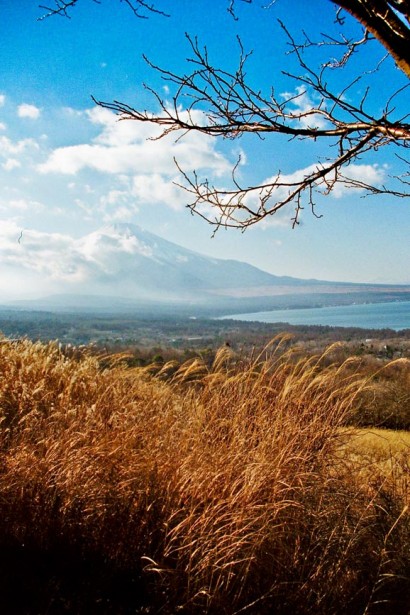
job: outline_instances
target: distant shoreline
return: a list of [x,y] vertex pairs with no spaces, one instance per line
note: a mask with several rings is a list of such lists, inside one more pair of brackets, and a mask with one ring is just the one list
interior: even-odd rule
[[272,323],[283,322],[290,325],[349,327],[357,327],[365,329],[381,329],[390,328],[394,330],[410,329],[410,301],[394,299],[390,301],[362,302],[354,302],[347,304],[328,305],[324,306],[288,307],[280,309],[258,311],[227,315],[219,318],[221,320],[239,320],[243,322],[259,322]]
[[[262,309],[260,310],[255,310],[251,313],[258,313],[272,311],[291,311],[295,310],[316,309],[328,308],[347,307],[355,305],[378,305],[383,304],[406,303],[410,303],[410,298],[408,297],[402,299],[394,298],[390,300],[384,298],[379,300],[369,301],[371,300],[356,301],[352,301],[348,303],[341,302],[325,304],[311,305],[301,306],[303,305],[291,305],[287,307],[279,308],[274,308],[271,310]],[[222,316],[221,318],[228,318],[231,316]]]

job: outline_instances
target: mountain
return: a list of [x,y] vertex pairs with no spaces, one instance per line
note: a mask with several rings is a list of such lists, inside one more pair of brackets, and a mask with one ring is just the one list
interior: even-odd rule
[[182,247],[131,224],[116,224],[104,227],[73,242],[63,254],[59,253],[53,264],[53,276],[56,281],[52,288],[52,294],[38,300],[13,302],[15,306],[34,309],[113,311],[129,311],[135,309],[150,311],[153,305],[156,310],[204,308],[212,312],[254,311],[279,307],[297,307],[351,302],[409,299],[410,287],[340,283],[295,278],[270,274],[244,262],[208,257]]
[[251,288],[281,284],[297,284],[301,281],[294,278],[275,276],[246,263],[233,260],[225,260],[208,257],[184,248],[131,224],[116,224],[102,229],[87,238],[89,244],[91,236],[93,244],[99,247],[104,246],[109,249],[113,260],[107,281],[112,283],[114,274],[119,279],[127,282],[127,296],[163,298],[168,297],[179,298],[224,289]]

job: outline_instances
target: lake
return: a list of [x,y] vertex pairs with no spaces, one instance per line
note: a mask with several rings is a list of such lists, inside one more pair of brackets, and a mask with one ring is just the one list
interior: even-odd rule
[[373,328],[378,329],[389,328],[395,330],[410,328],[410,300],[401,302],[391,302],[368,304],[357,304],[338,306],[331,306],[315,308],[291,309],[285,309],[263,312],[240,314],[222,317],[226,319],[230,319],[246,321],[256,321],[270,323],[284,322],[293,325],[322,325],[348,327]]

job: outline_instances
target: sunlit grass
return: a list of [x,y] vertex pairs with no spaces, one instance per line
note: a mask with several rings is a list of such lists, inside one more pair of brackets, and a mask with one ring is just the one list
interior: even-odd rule
[[389,489],[400,491],[400,495],[406,503],[410,505],[410,432],[374,428],[360,429],[351,429],[343,431],[350,436],[344,441],[341,451],[343,459],[349,459],[354,462],[356,476],[360,477],[362,481],[373,481],[376,476],[379,481],[385,480],[385,484],[390,483]]
[[408,452],[410,448],[410,432],[402,430],[380,429],[374,427],[365,429],[357,429],[351,432],[351,439],[350,446],[360,452],[382,458],[388,458],[397,454]]
[[[74,359],[65,357],[56,345],[24,343],[0,345],[0,403],[2,462],[0,473],[1,542],[28,545],[43,552],[70,548],[71,558],[100,558],[115,570],[133,570],[148,597],[147,612],[226,613],[365,613],[382,599],[399,613],[405,613],[410,564],[408,503],[409,489],[402,470],[409,457],[406,437],[391,436],[391,444],[379,446],[390,467],[381,462],[377,436],[346,430],[344,426],[363,390],[372,385],[347,365],[325,367],[323,357],[301,357],[283,349],[284,339],[277,339],[258,357],[240,360],[226,347],[219,352],[211,369],[199,359],[189,363],[126,369],[121,356],[102,362],[90,356]],[[363,469],[365,449],[373,457],[371,478]],[[138,593],[127,598],[128,604],[141,605]]]

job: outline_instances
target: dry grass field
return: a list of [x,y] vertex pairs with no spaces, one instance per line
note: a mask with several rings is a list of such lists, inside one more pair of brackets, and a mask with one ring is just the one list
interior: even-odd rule
[[408,615],[410,601],[409,434],[347,427],[361,395],[370,389],[373,383],[346,364],[335,366],[318,357],[300,357],[283,350],[285,338],[274,340],[260,357],[233,361],[229,347],[220,350],[211,369],[198,359],[180,366],[173,362],[153,368],[127,368],[120,355],[103,361],[91,356],[66,357],[56,344],[0,343],[0,610],[5,613],[113,613],[316,614]]

